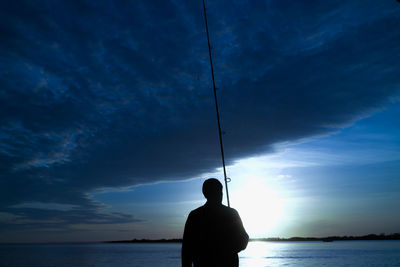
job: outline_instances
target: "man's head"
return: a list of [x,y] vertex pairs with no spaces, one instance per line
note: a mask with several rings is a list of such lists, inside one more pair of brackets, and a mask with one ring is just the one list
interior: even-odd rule
[[216,202],[221,203],[222,201],[222,188],[223,188],[222,184],[218,180],[214,178],[209,178],[211,179],[207,179],[203,184],[202,189],[203,194],[208,201],[212,202]]

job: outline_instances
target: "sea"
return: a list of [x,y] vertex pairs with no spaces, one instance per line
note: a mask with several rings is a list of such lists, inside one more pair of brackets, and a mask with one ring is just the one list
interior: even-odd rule
[[[63,267],[69,266],[77,267],[180,267],[180,252],[181,244],[177,243],[127,243],[123,244],[97,243],[69,243],[67,244],[0,244],[0,266],[25,267],[48,267],[52,266]],[[313,266],[356,267],[381,266],[400,267],[400,241],[349,241],[319,242],[315,241],[307,242],[271,242],[255,241],[249,243],[247,249],[239,254],[241,267],[288,266]]]

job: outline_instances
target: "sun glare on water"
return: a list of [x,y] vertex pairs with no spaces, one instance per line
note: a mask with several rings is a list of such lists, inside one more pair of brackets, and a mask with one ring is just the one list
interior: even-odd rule
[[251,179],[233,195],[232,205],[239,213],[242,219],[244,226],[250,237],[267,237],[269,232],[279,223],[283,213],[283,200],[280,199],[275,192],[268,188],[266,184],[261,179]]

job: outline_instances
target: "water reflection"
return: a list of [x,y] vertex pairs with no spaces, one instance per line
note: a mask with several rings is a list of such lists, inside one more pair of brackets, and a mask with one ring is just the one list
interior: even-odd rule
[[367,267],[378,266],[399,266],[400,262],[398,256],[400,252],[400,241],[341,241],[335,242],[250,242],[246,250],[240,253],[240,267],[253,267],[278,266],[293,267],[302,266],[306,267],[321,266],[342,266]]
[[250,242],[247,247],[247,249],[239,254],[240,258],[240,267],[249,267],[268,266],[268,263],[270,263],[270,259],[278,253],[276,243],[268,242]]

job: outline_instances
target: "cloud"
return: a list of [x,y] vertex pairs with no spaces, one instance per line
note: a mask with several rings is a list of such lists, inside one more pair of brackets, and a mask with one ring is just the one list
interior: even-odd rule
[[[1,217],[0,224],[2,227],[2,231],[19,230],[41,230],[56,229],[65,231],[73,229],[78,225],[103,225],[101,226],[120,224],[129,224],[143,221],[136,218],[132,215],[118,212],[103,212],[96,208],[70,208],[66,209],[66,205],[52,204],[52,206],[46,205],[47,204],[33,205],[28,203],[5,209],[7,211],[0,213]],[[90,230],[89,226],[86,230]]]
[[[0,103],[0,210],[20,216],[21,210],[10,206],[28,202],[43,202],[77,206],[83,209],[95,209],[89,215],[80,210],[31,212],[24,208],[25,216],[47,218],[54,216],[71,222],[89,220],[89,216],[97,216],[100,221],[124,221],[132,218],[127,215],[101,215],[86,194],[98,188],[127,186],[158,181],[186,179],[215,170],[220,164],[219,151],[201,3],[178,1],[115,2],[109,1],[55,3],[47,0],[39,4],[28,1],[24,3],[3,2],[0,21],[1,42]],[[398,30],[398,5],[368,1],[363,4],[334,2],[328,4],[311,1],[292,2],[278,1],[254,2],[209,2],[209,20],[223,127],[226,132],[225,139],[227,162],[231,163],[238,159],[271,151],[275,143],[294,140],[335,131],[385,106],[388,100],[399,93],[398,45],[400,38]]]

